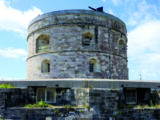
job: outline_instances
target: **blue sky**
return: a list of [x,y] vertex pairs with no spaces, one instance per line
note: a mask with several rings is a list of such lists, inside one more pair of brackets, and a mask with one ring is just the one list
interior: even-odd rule
[[128,56],[129,78],[131,80],[138,80],[141,73],[142,80],[160,80],[160,19],[160,0],[78,0],[19,0],[0,0],[0,37],[1,35],[0,42],[0,79],[26,79],[26,69],[27,47],[27,43],[26,39],[27,35],[27,27],[30,21],[35,17],[40,14],[44,13],[58,10],[71,9],[88,9],[88,6],[91,6],[95,8],[102,6],[104,7],[104,11],[108,13],[118,17],[125,22],[127,27],[128,33]]

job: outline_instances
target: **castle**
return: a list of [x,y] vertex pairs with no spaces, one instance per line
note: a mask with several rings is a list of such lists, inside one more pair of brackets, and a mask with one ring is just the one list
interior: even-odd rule
[[89,10],[65,10],[63,11],[57,11],[41,15],[34,19],[30,24],[28,28],[28,36],[27,40],[28,44],[27,73],[27,79],[43,79],[66,78],[100,78],[119,79],[123,79],[128,80],[127,53],[127,32],[125,24],[119,19],[109,14],[102,12],[97,12]]
[[[160,86],[160,82],[144,81],[135,80],[133,81],[129,80],[127,62],[127,32],[125,23],[118,18],[102,11],[80,10],[62,10],[48,13],[38,16],[32,20],[28,28],[28,34],[27,38],[28,46],[27,69],[27,80],[10,80],[0,81],[0,83],[10,84],[16,87],[12,89],[0,89],[0,115],[4,118],[20,120],[22,119],[27,120],[38,119],[61,119],[62,116],[56,113],[56,109],[62,109],[58,108],[39,108],[33,109],[23,108],[24,105],[37,103],[43,100],[50,104],[57,106],[70,105],[79,108],[84,108],[84,106],[88,106],[93,109],[98,111],[96,114],[92,111],[88,111],[87,115],[92,114],[89,119],[131,119],[135,120],[140,118],[147,119],[155,118],[160,119],[160,114],[159,109],[152,111],[148,108],[144,110],[134,107],[137,105],[146,105],[150,106],[159,104],[160,99],[158,90]],[[63,111],[59,113],[64,114]]]

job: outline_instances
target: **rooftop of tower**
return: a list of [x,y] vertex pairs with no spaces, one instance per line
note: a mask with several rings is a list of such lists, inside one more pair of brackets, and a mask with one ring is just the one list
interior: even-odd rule
[[60,15],[71,14],[82,14],[86,15],[84,14],[88,15],[86,14],[91,15],[96,15],[101,17],[105,17],[109,19],[113,20],[125,26],[126,26],[124,22],[117,17],[114,16],[110,14],[103,12],[94,11],[90,10],[78,9],[73,9],[69,10],[63,10],[55,11],[47,13],[40,15],[35,18],[30,22],[29,27],[35,22],[36,22],[48,17]]

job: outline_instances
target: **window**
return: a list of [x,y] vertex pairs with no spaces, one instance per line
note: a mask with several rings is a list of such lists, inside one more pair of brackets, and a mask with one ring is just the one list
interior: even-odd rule
[[89,32],[85,33],[83,35],[83,45],[88,46],[89,46],[93,36],[94,35]]
[[45,101],[49,103],[51,103],[55,102],[56,98],[55,100],[56,97],[55,96],[56,93],[54,88],[37,88],[37,102],[41,101],[41,100]]
[[85,37],[83,43],[85,45],[90,45],[90,40],[92,40],[88,37]]
[[100,70],[99,64],[96,59],[91,59],[89,62],[89,72],[99,72]]
[[50,61],[48,60],[44,60],[41,65],[41,72],[44,73],[49,73],[50,71]]
[[94,72],[94,63],[90,63],[89,66],[89,70],[90,72]]
[[54,93],[53,89],[47,89],[46,92],[47,97],[46,95],[47,98],[47,101],[51,102],[54,101]]
[[45,101],[45,88],[40,88],[38,89],[37,90],[37,101],[41,101],[41,100]]
[[126,88],[126,103],[129,104],[136,104],[137,94],[136,89],[134,88]]
[[40,35],[36,40],[36,53],[48,52],[49,50],[49,36],[47,35]]
[[123,40],[119,40],[119,51],[122,52],[120,51],[125,51],[126,49],[125,44]]

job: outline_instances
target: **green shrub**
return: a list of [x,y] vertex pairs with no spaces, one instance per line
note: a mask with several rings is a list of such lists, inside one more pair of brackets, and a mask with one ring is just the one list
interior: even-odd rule
[[3,89],[15,88],[16,87],[12,85],[7,83],[5,85],[4,83],[0,85],[0,88]]
[[150,104],[151,108],[153,109],[154,106],[151,99]]
[[48,102],[46,102],[41,99],[41,101],[39,103],[35,104],[32,105],[32,104],[25,105],[25,107],[33,108],[34,107],[48,107],[52,106],[46,103]]
[[149,108],[149,106],[148,105],[144,105],[143,108]]
[[137,105],[137,106],[134,107],[136,108],[142,108],[142,106],[141,105]]
[[84,108],[90,108],[90,106],[89,105],[85,105]]
[[37,104],[41,107],[49,107],[49,103],[48,105],[47,102],[46,102],[41,99],[41,101]]
[[160,109],[160,105],[155,105],[155,107]]

